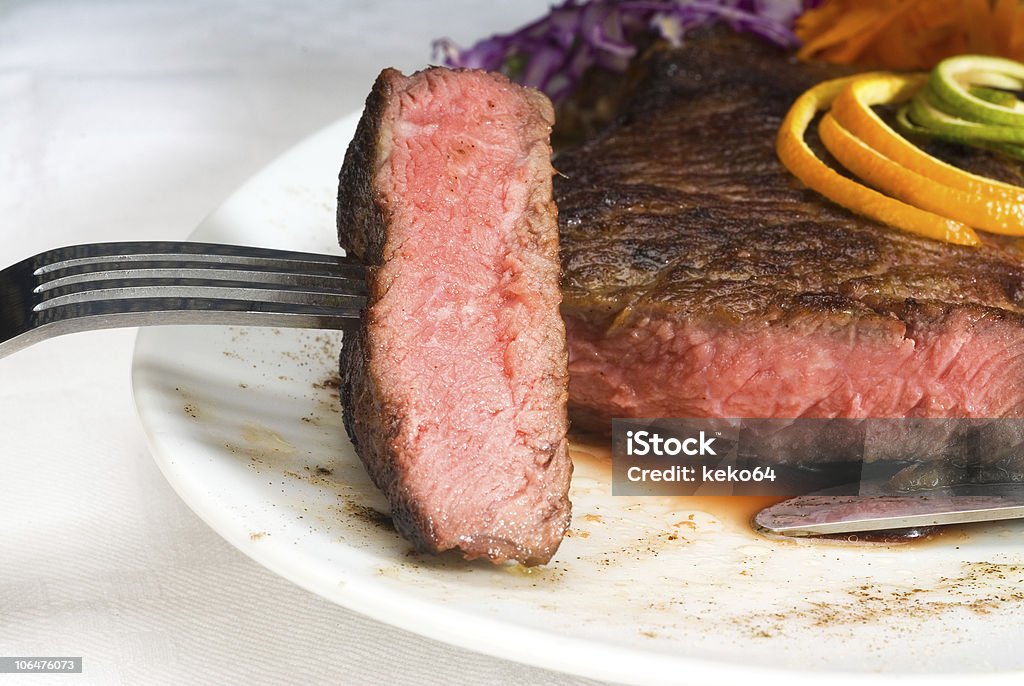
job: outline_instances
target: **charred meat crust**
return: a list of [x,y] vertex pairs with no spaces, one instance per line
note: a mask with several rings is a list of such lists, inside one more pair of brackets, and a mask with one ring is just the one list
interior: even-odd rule
[[[374,83],[352,141],[347,150],[339,176],[337,222],[339,243],[346,251],[373,269],[382,262],[384,234],[389,218],[374,186],[373,179],[381,157],[381,124],[387,104],[393,94],[395,81],[403,77],[397,70],[385,69]],[[340,356],[341,383],[339,391],[344,425],[356,451],[366,467],[375,485],[387,494],[396,491],[398,479],[392,463],[383,452],[384,447],[392,444],[397,434],[399,417],[382,402],[383,393],[369,372],[373,350],[369,343],[364,311],[359,329],[345,335]],[[424,518],[400,501],[392,502],[392,518],[400,535],[421,545],[419,536]],[[371,302],[380,298],[379,283],[370,275]]]
[[[682,50],[653,52],[618,120],[600,136],[555,158],[562,175],[554,181],[562,232],[565,309],[571,313],[603,313],[611,320],[628,306],[672,309],[687,316],[710,315],[738,321],[779,319],[792,310],[816,309],[813,294],[820,294],[822,310],[832,310],[840,300],[886,315],[905,300],[970,303],[1018,314],[1024,313],[1024,280],[1018,256],[1022,242],[986,236],[986,247],[976,250],[915,237],[852,214],[803,187],[782,168],[773,151],[776,133],[789,106],[803,90],[836,73],[821,66],[796,63],[782,52],[753,40],[716,33],[689,41]],[[1020,168],[987,154],[959,153],[957,162],[1020,183]]]
[[394,95],[395,85],[404,77],[395,69],[384,69],[376,80],[369,95],[352,141],[347,150],[339,176],[339,190],[337,212],[337,222],[339,245],[366,265],[375,266],[382,263],[385,238],[384,232],[389,220],[383,200],[375,188],[373,181],[380,160],[387,151],[382,151],[381,126],[388,103]]

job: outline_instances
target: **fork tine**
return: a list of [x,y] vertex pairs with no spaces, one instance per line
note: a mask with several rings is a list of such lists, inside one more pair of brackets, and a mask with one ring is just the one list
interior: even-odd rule
[[40,277],[34,292],[38,293],[75,286],[87,287],[98,282],[120,280],[136,280],[140,282],[151,279],[181,279],[204,280],[208,282],[223,281],[244,282],[269,286],[314,286],[330,284],[334,289],[356,293],[365,293],[365,282],[363,278],[338,273],[330,269],[309,270],[305,268],[300,273],[294,269],[236,269],[229,265],[212,264],[200,265],[193,263],[167,267],[165,261],[153,266],[149,263],[138,264],[125,269],[108,269],[99,270],[76,268],[50,272]]
[[205,262],[240,265],[259,265],[284,267],[300,265],[321,265],[351,270],[353,276],[360,277],[363,266],[349,257],[252,247],[194,242],[150,241],[146,242],[116,242],[76,245],[46,251],[33,258],[37,275],[79,266],[101,263],[110,263],[110,258],[116,258],[117,262]]
[[[90,301],[61,306],[39,313],[40,325],[60,321],[96,318],[116,318],[117,322],[111,326],[129,326],[156,323],[165,324],[173,313],[188,315],[180,320],[184,323],[196,323],[197,316],[230,313],[242,315],[231,319],[240,323],[250,323],[259,319],[282,322],[280,325],[295,326],[300,320],[308,323],[309,328],[340,328],[354,324],[352,319],[358,315],[362,303],[355,299],[350,304],[340,307],[300,303],[252,301],[221,298],[197,298],[153,297]],[[224,318],[219,318],[216,323],[223,323]]]
[[214,281],[202,279],[154,278],[136,278],[97,281],[84,284],[87,288],[67,287],[47,291],[47,297],[36,304],[32,310],[36,312],[72,304],[101,300],[162,297],[219,299],[317,305],[327,307],[343,307],[364,302],[365,284],[353,289],[347,281],[340,288],[336,280],[324,279],[301,284],[277,284],[242,281]]
[[270,303],[215,299],[143,298],[139,299],[107,300],[79,303],[55,308],[34,314],[33,326],[16,332],[10,338],[0,338],[0,358],[41,341],[60,335],[85,331],[133,326],[202,324],[348,330],[356,325],[359,307],[338,308],[290,303]]

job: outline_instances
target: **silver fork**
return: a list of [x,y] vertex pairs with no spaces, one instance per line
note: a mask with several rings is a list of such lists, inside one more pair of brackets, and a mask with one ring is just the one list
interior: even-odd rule
[[365,304],[365,267],[348,257],[196,242],[120,242],[79,245],[45,251],[0,271],[0,358],[56,335],[99,329],[166,324],[221,324],[326,329],[351,328]]

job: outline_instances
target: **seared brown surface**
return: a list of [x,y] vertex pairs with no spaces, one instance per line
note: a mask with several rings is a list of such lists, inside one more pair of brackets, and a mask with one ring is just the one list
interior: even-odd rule
[[[806,88],[833,74],[820,67],[805,66],[757,40],[713,33],[689,41],[681,50],[653,53],[616,123],[581,147],[557,156],[555,189],[562,237],[564,312],[570,336],[570,407],[574,420],[600,430],[612,416],[708,416],[726,412],[728,416],[921,416],[1019,416],[1024,414],[1024,390],[1015,346],[1024,327],[1024,282],[1019,241],[987,238],[983,249],[970,249],[918,238],[850,214],[807,189],[781,167],[773,149],[776,132],[790,104]],[[885,377],[894,378],[891,396],[912,384],[915,395],[890,404],[866,397],[880,381],[862,373],[858,365],[879,365],[889,358],[901,360]],[[1020,183],[1020,166],[988,155],[944,150],[963,164]],[[736,363],[715,357],[725,350],[749,349],[768,339],[748,379],[727,379]],[[816,349],[830,351],[833,375],[815,388],[806,378]],[[966,351],[975,351],[977,360],[963,361]]]
[[[558,311],[558,237],[551,185],[549,134],[552,116],[548,99],[495,75],[434,69],[406,77],[394,70],[384,70],[374,86],[340,174],[338,220],[340,244],[368,265],[369,304],[356,334],[345,337],[341,359],[343,416],[349,435],[375,483],[387,494],[396,528],[422,551],[437,552],[458,548],[465,557],[539,564],[553,556],[569,523],[568,489],[572,466],[567,453],[565,333]],[[469,169],[505,170],[506,177],[480,183]],[[469,122],[456,114],[465,106],[473,112]]]

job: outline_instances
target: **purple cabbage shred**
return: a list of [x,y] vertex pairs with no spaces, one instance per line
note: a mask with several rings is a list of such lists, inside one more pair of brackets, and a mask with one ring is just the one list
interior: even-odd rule
[[549,14],[511,33],[491,36],[465,50],[446,38],[433,42],[434,58],[451,67],[472,68],[503,72],[517,82],[543,91],[557,104],[570,95],[587,70],[596,65],[617,72],[624,71],[637,52],[637,45],[653,37],[662,39],[677,47],[689,30],[716,22],[725,23],[735,31],[754,34],[782,47],[796,47],[799,43],[793,32],[794,22],[805,9],[819,5],[822,0],[591,0],[582,3],[569,0],[552,9]]

